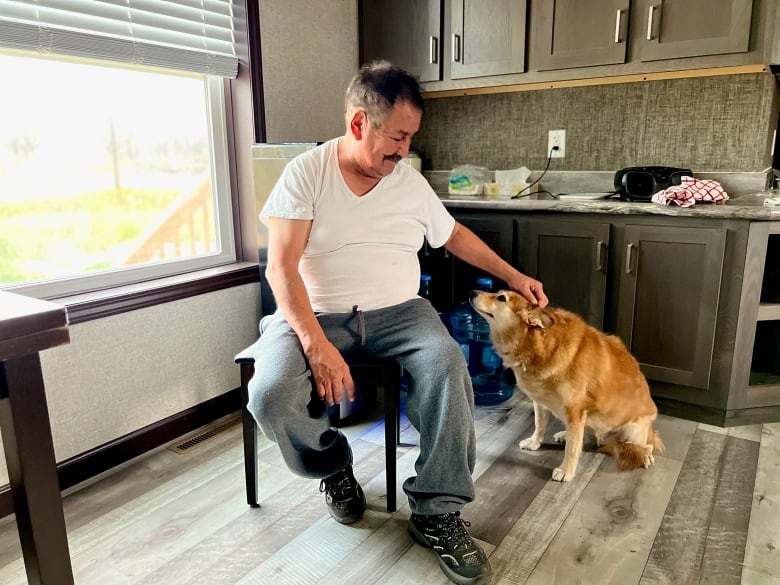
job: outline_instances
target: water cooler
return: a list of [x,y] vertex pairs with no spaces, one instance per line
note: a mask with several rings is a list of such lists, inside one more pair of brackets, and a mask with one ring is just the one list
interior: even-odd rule
[[[501,359],[495,351],[489,336],[489,324],[466,302],[455,306],[450,317],[452,335],[459,343],[468,364],[469,373],[472,379],[476,404],[489,405],[500,403],[510,398],[514,392],[514,377],[511,371],[504,368]],[[478,278],[476,284],[477,289],[487,291],[492,290],[492,278]]]

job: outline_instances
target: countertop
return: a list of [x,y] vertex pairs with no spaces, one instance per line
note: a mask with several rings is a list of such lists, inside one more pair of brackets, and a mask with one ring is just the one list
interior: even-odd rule
[[615,200],[573,200],[561,201],[550,199],[537,199],[523,198],[515,200],[493,199],[482,197],[461,197],[439,194],[446,208],[496,210],[522,212],[555,212],[624,215],[659,215],[696,218],[743,219],[758,221],[769,221],[780,220],[780,207],[766,207],[759,205],[751,205],[698,203],[691,207],[666,206],[654,203],[638,203]]
[[[698,203],[691,207],[666,206],[650,202],[635,203],[613,199],[591,200],[557,200],[542,192],[514,200],[493,198],[485,196],[452,196],[447,192],[449,171],[424,171],[423,174],[448,208],[497,210],[523,212],[580,213],[621,215],[658,215],[697,218],[740,219],[759,221],[780,220],[780,207],[765,207],[755,195],[763,191],[768,183],[767,172],[695,172],[696,177],[718,180],[731,197],[726,204]],[[551,171],[540,177],[542,188],[548,193],[593,193],[608,192],[614,189],[613,182],[614,173],[602,171]],[[533,173],[529,179],[533,181],[538,173]]]

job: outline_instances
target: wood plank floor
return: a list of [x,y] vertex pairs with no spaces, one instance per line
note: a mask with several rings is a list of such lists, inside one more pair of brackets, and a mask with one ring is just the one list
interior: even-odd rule
[[[477,408],[478,458],[475,474],[478,498],[462,512],[492,560],[494,584],[738,584],[759,585],[780,584],[780,423],[723,429],[662,416],[657,426],[668,448],[651,469],[619,474],[612,460],[587,446],[574,481],[564,484],[552,482],[549,475],[563,457],[562,447],[548,441],[538,452],[522,452],[516,444],[533,429],[532,404],[519,394],[504,405]],[[251,509],[245,503],[240,426],[232,427],[180,454],[163,447],[67,492],[64,505],[75,576],[78,585],[164,585],[447,584],[432,552],[412,543],[407,533],[409,510],[399,484],[413,472],[418,435],[405,418],[402,422],[402,445],[398,452],[399,510],[390,516],[385,510],[383,426],[375,417],[343,428],[354,449],[356,474],[366,492],[369,506],[363,520],[349,527],[330,520],[316,481],[299,479],[286,470],[275,446],[263,437],[261,444],[261,508]],[[26,584],[15,522],[10,518],[0,521],[0,585]],[[548,437],[561,427],[552,425]]]

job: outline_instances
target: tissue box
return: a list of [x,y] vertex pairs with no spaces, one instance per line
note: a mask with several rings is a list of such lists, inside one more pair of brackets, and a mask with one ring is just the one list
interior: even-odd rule
[[484,193],[487,198],[496,199],[509,199],[519,193],[526,195],[538,191],[538,183],[529,188],[529,184],[525,182],[503,184],[492,182],[484,184]]

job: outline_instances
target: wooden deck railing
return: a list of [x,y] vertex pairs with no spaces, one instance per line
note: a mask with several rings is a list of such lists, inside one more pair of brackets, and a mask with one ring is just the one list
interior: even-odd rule
[[[204,253],[214,250],[216,246],[213,233],[213,215],[211,181],[209,177],[190,193],[185,193],[172,203],[167,212],[159,222],[138,238],[139,245],[127,255],[121,264],[132,265],[154,261]],[[196,229],[200,225],[201,233]]]

